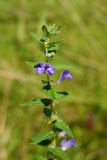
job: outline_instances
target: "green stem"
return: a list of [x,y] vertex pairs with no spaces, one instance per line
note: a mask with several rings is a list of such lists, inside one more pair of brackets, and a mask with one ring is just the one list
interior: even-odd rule
[[[48,48],[47,48],[49,43],[49,39],[47,39],[47,41],[45,43],[45,51],[46,59],[46,63],[50,62],[49,61],[49,58],[47,56],[48,52]],[[52,144],[54,148],[56,145],[56,135],[53,139],[53,140]],[[50,78],[48,74],[47,75],[47,81],[48,85],[52,85],[50,83]],[[53,105],[51,103],[50,106],[52,113],[54,113]],[[47,151],[47,159],[49,159],[50,155],[49,151],[48,153]],[[52,116],[51,119],[52,120]],[[52,122],[52,123],[53,123],[54,122]],[[52,126],[52,128],[53,128],[53,127]]]
[[[46,58],[46,62],[47,64],[49,60],[47,56],[48,52],[48,48],[49,40],[48,38],[47,41],[43,44],[45,44],[45,52]],[[47,79],[49,85],[49,75],[47,73]]]

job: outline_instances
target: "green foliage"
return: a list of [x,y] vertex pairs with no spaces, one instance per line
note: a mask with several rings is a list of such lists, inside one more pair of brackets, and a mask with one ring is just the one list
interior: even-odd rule
[[65,91],[61,91],[63,92],[57,92],[57,98],[55,99],[59,99],[57,100],[62,99],[69,95],[69,93]]
[[21,106],[25,106],[28,107],[38,105],[44,104],[41,102],[41,99],[37,99],[39,100],[34,100],[21,104]]
[[53,43],[49,43],[47,49],[48,49],[48,53],[55,52],[58,50],[59,46],[59,43],[61,42],[51,42]]
[[32,37],[38,42],[42,44],[42,43],[46,41],[35,34],[36,33],[31,32]]
[[21,104],[21,106],[25,106],[30,107],[31,106],[40,105],[49,106],[51,103],[51,99],[46,98],[42,98],[40,99],[34,100]]
[[62,27],[60,26],[56,27],[56,25],[54,24],[52,25],[43,25],[42,28],[43,31],[45,36],[49,38],[59,33],[60,31],[58,30]]
[[56,148],[48,148],[48,151],[52,153],[56,156],[64,160],[69,160],[67,154],[62,150],[58,147],[54,147]]
[[72,138],[74,137],[72,132],[68,125],[69,124],[65,124],[67,123],[65,122],[61,119],[57,119],[57,121],[55,123],[55,127],[56,127],[64,131]]
[[37,157],[32,160],[46,160],[44,157],[40,156],[35,156]]
[[51,138],[54,137],[54,132],[52,131],[46,131],[41,133],[35,137],[32,137],[31,139],[31,143],[34,144],[38,144],[43,141]]

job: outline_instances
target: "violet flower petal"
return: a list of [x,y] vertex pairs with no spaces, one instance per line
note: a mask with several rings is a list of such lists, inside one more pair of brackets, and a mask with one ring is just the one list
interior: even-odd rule
[[62,140],[60,146],[61,144],[61,149],[64,145],[65,147],[65,144],[68,142],[66,141],[68,140],[64,139]]
[[45,70],[46,74],[51,75],[53,75],[55,72],[55,67],[47,63],[45,65]]
[[64,151],[70,148],[71,147],[76,147],[77,146],[75,140],[76,139],[71,139],[68,141],[65,139],[61,142],[60,146],[61,144],[61,149]]
[[66,79],[72,79],[73,77],[69,72],[69,70],[64,70],[61,75],[59,81],[58,79],[58,83],[59,83],[65,80]]
[[35,67],[36,73],[39,74],[43,74],[45,70],[44,68],[44,64],[42,62],[38,62],[38,63]]

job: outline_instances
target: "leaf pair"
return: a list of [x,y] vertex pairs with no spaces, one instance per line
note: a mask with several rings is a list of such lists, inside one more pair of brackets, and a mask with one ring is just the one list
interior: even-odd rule
[[60,30],[61,26],[56,27],[55,25],[47,25],[49,26],[43,25],[42,28],[43,32],[46,37],[50,38],[55,35],[59,33],[59,28]]
[[[67,154],[58,147],[54,147],[56,148],[48,148],[48,151],[54,155],[58,157],[63,159],[64,160],[69,160]],[[41,156],[37,156],[34,160],[45,160],[47,159]],[[53,158],[52,160],[54,160]]]
[[63,98],[67,96],[68,94],[69,96],[69,93],[65,91],[59,92],[56,91],[56,87],[53,85],[48,84],[44,86],[43,89],[44,90],[46,94],[49,94],[47,95],[51,98],[50,99],[54,100],[58,100]]
[[[52,131],[48,131],[50,132],[43,132],[37,136],[36,137],[32,137],[31,141],[33,141],[30,143],[35,144],[39,144],[44,141],[49,139],[55,136],[54,132]],[[62,148],[56,147],[53,148],[49,147],[47,148],[49,152],[50,152],[54,155],[58,157],[63,159],[64,160],[68,160],[68,157],[66,153],[62,150],[60,149]],[[45,160],[45,158],[44,158],[40,156],[40,157],[35,158],[35,160]]]

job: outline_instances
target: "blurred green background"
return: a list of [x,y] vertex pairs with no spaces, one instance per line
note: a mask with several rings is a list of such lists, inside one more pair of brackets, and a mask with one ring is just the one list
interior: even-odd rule
[[[55,58],[56,63],[71,64],[72,67],[71,72],[74,77],[73,81],[66,80],[59,86],[59,90],[66,88],[67,91],[72,93],[67,99],[63,100],[57,108],[61,113],[66,122],[70,125],[74,133],[78,145],[78,149],[71,149],[67,151],[72,160],[107,160],[107,52],[107,0],[34,0],[0,0],[0,160],[32,160],[34,156],[41,153],[45,154],[44,148],[37,146],[33,146],[29,144],[30,137],[48,128],[47,124],[44,120],[42,112],[43,106],[38,107],[26,108],[21,107],[19,104],[39,97],[43,94],[41,90],[41,82],[42,76],[37,76],[34,70],[25,65],[24,61],[32,61],[36,62],[39,60],[38,53],[41,53],[39,45],[31,36],[31,32],[35,32],[38,36],[41,32],[40,27],[45,19],[48,23],[55,23],[58,25],[62,25],[61,32],[58,39],[63,39],[63,43],[61,45]],[[58,70],[57,74],[57,78],[59,77],[60,73]]]

